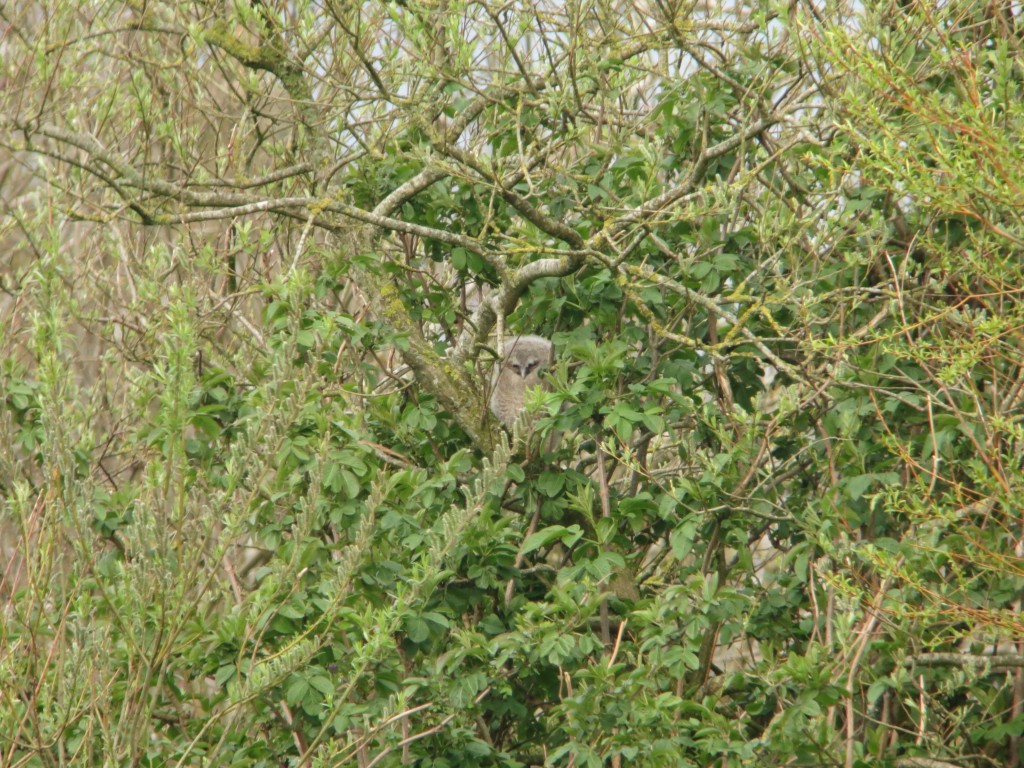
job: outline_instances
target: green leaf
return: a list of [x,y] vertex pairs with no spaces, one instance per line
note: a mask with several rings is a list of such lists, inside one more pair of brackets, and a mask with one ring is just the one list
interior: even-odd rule
[[536,487],[546,496],[553,498],[559,495],[565,486],[565,474],[561,472],[556,472],[546,471],[541,473],[540,477],[536,480]]
[[418,617],[407,617],[405,624],[406,633],[411,641],[418,643],[423,643],[430,637],[430,630],[427,622]]
[[434,611],[429,611],[420,615],[422,619],[438,627],[446,629],[450,627],[450,624],[448,618],[442,614]]
[[689,517],[680,523],[669,535],[669,541],[673,556],[678,560],[683,560],[689,555],[693,548],[696,538],[698,523],[695,518]]
[[219,437],[221,432],[220,424],[214,419],[208,416],[198,414],[194,414],[191,418],[191,423],[198,429],[205,434],[208,439],[215,439]]
[[846,479],[845,484],[848,497],[853,500],[859,499],[877,480],[874,474],[869,473],[852,476]]
[[561,539],[564,536],[569,533],[569,528],[559,525],[555,525],[546,527],[533,533],[523,543],[521,550],[522,554],[527,554]]
[[308,693],[310,689],[309,685],[306,679],[297,675],[292,675],[285,690],[285,698],[289,705],[296,706],[300,704]]
[[237,677],[237,670],[234,664],[229,664],[220,667],[214,675],[214,680],[215,684],[222,687]]

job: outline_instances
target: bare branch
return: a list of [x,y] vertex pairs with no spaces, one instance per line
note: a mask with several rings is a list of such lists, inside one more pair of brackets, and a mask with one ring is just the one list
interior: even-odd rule
[[972,654],[960,653],[936,653],[919,654],[908,657],[903,662],[906,667],[922,666],[927,667],[940,667],[949,666],[965,668],[971,668],[975,670],[986,669],[997,671],[1012,668],[1024,668],[1024,655],[1015,653]]

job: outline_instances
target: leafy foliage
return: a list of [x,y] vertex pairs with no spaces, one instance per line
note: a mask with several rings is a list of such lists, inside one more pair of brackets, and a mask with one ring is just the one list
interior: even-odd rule
[[[1020,13],[1012,4],[670,6],[597,2],[573,5],[405,2],[358,4],[24,4],[5,14],[0,50],[0,143],[4,165],[0,322],[0,552],[0,765],[294,765],[1018,765],[1022,728],[1021,568],[1022,216]],[[506,434],[487,410],[487,386],[504,335],[543,333],[560,351],[549,389],[531,398],[532,429]]]

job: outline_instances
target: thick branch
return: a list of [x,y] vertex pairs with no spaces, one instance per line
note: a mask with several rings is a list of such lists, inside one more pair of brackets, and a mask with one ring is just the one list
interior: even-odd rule
[[[175,224],[223,219],[260,212],[293,212],[296,208],[335,213],[393,231],[402,232],[459,246],[483,256],[488,255],[481,243],[470,237],[393,218],[383,214],[398,208],[408,199],[446,175],[436,169],[428,169],[399,187],[371,212],[339,202],[327,202],[318,197],[304,196],[270,199],[228,191],[202,192],[167,182],[150,175],[144,177],[130,165],[108,150],[95,138],[48,124],[33,125],[23,121],[16,121],[13,125],[30,137],[37,134],[84,151],[95,163],[88,165],[74,161],[64,155],[53,155],[67,162],[74,162],[113,188],[134,208],[141,210],[141,203],[127,196],[124,190],[128,188],[160,196],[195,207],[217,209],[204,212],[180,214],[145,211],[145,224]],[[95,165],[96,161],[114,169],[119,178],[115,179]]]
[[506,276],[498,290],[485,300],[481,302],[458,340],[452,355],[453,359],[459,362],[469,359],[475,346],[485,340],[496,322],[499,316],[506,316],[513,311],[519,300],[533,282],[544,277],[562,277],[570,274],[581,268],[586,256],[580,252],[567,252],[566,255],[556,258],[544,258],[527,264]]
[[399,349],[404,360],[412,370],[419,384],[436,397],[444,409],[450,412],[476,445],[489,454],[495,445],[496,423],[479,395],[480,389],[458,361],[438,355],[429,341],[424,338],[418,326],[406,308],[396,288],[386,277],[368,270],[361,275],[366,282],[366,294],[377,315],[388,323],[398,336],[405,339],[405,345]]
[[[582,267],[587,251],[597,256],[606,248],[614,237],[629,227],[646,221],[693,193],[702,181],[710,161],[733,150],[743,142],[765,130],[779,121],[779,117],[771,116],[752,122],[736,135],[702,151],[684,182],[625,214],[610,226],[596,233],[585,241],[574,229],[542,212],[490,173],[476,157],[447,143],[434,144],[438,149],[471,168],[492,182],[506,201],[542,231],[569,244],[574,251],[559,258],[543,259],[525,265],[504,280],[498,292],[487,301],[481,303],[472,317],[472,321],[458,341],[454,355],[457,360],[467,359],[475,345],[483,341],[499,316],[509,314],[532,282],[543,277],[560,277],[568,275]],[[746,336],[780,369],[799,379],[799,375],[790,366],[773,354],[745,328]],[[684,288],[689,297],[696,301],[714,303]]]
[[301,65],[291,59],[278,38],[280,33],[271,33],[271,42],[256,46],[248,45],[237,38],[229,30],[227,22],[221,20],[213,23],[205,32],[205,41],[223,50],[248,68],[266,71],[274,75],[281,83],[291,98],[302,122],[309,132],[313,143],[315,156],[319,154],[320,134],[316,126],[317,122],[313,96]]
[[337,203],[325,206],[325,210],[340,213],[344,215],[376,226],[388,230],[402,232],[459,246],[483,256],[487,256],[488,252],[480,242],[470,237],[396,219],[376,213],[376,209],[372,212],[344,204]]
[[510,188],[495,174],[488,171],[476,156],[449,144],[443,148],[448,155],[474,170],[479,174],[490,181],[504,200],[541,231],[567,243],[573,248],[578,250],[584,247],[583,238],[571,227],[545,214],[524,198]]
[[704,178],[704,174],[710,161],[731,151],[743,143],[780,121],[778,116],[772,115],[758,120],[743,128],[739,133],[715,145],[702,150],[690,172],[682,183],[628,212],[617,220],[611,229],[612,235],[620,232],[630,226],[648,221],[651,217],[663,211],[694,191]]
[[1024,655],[1012,653],[976,654],[954,653],[924,653],[909,657],[904,660],[904,666],[911,667],[915,666],[936,667],[948,666],[978,669],[989,668],[993,670],[999,670],[1011,668],[1024,668]]
[[[260,198],[230,192],[202,193],[150,176],[144,176],[119,156],[110,152],[95,138],[87,134],[75,132],[47,123],[35,123],[23,120],[13,120],[13,126],[25,134],[27,143],[36,134],[81,150],[94,160],[107,166],[117,173],[125,186],[199,207],[241,206],[259,202]],[[82,166],[109,184],[100,168]],[[46,151],[36,148],[32,148],[36,151]]]
[[[463,429],[483,452],[490,453],[495,443],[496,423],[479,395],[480,389],[462,366],[464,359],[454,356],[442,357],[422,335],[421,331],[402,301],[395,287],[381,275],[367,271],[362,274],[368,285],[367,295],[377,314],[388,321],[407,341],[406,347],[400,350],[403,358],[423,387],[437,397],[442,406],[451,413]],[[409,199],[447,175],[436,169],[425,169],[391,193],[370,212],[345,207],[348,214],[375,225],[379,229],[395,229],[462,245],[477,253],[483,253],[483,248],[476,240],[452,233],[445,233],[395,220],[386,215],[399,208]]]

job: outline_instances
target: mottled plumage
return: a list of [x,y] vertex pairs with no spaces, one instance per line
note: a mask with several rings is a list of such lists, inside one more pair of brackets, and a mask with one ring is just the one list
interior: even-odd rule
[[548,389],[541,374],[552,365],[554,360],[554,347],[548,339],[532,335],[525,335],[506,339],[504,359],[495,367],[489,404],[493,413],[510,430],[524,406],[527,391],[533,388]]

